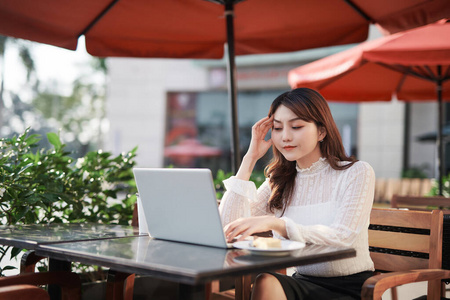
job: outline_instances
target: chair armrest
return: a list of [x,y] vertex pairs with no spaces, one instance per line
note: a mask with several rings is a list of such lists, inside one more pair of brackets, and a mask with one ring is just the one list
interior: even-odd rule
[[361,300],[381,300],[381,297],[386,290],[393,287],[409,283],[436,280],[440,280],[450,278],[450,270],[436,269],[424,269],[422,270],[416,270],[397,272],[391,272],[373,276],[366,280],[363,285],[361,295]]
[[25,284],[34,285],[45,285],[52,284],[59,285],[61,288],[62,299],[81,299],[81,281],[79,277],[76,273],[60,271],[58,272],[53,272],[27,273],[13,276],[1,277],[0,280],[0,287],[15,285]]
[[16,285],[10,286],[0,287],[0,299],[5,300],[30,299],[39,300],[50,300],[48,293],[44,290],[36,286],[25,284],[21,285]]
[[21,274],[26,273],[31,273],[35,271],[35,267],[36,263],[43,259],[47,258],[45,257],[36,255],[34,250],[29,250],[22,256],[20,266],[20,272]]

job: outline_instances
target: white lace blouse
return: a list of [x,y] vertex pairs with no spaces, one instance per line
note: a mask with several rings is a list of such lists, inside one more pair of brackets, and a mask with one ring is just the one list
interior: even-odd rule
[[[373,169],[368,163],[359,161],[349,168],[344,170],[333,170],[325,158],[321,158],[308,169],[297,169],[296,183],[291,204],[280,219],[285,220],[288,239],[309,243],[324,245],[354,247],[357,253],[356,257],[333,261],[297,267],[297,272],[306,275],[328,277],[349,275],[364,271],[374,270],[373,263],[369,255],[368,244],[368,229],[370,213],[372,206],[374,194],[375,176]],[[241,180],[232,177],[224,181],[226,192],[221,201],[219,209],[224,226],[232,221],[242,217],[272,214],[267,208],[267,203],[271,192],[268,179],[257,190],[253,182]],[[276,211],[275,216],[280,217],[281,211]],[[278,235],[274,231],[274,237],[283,238]]]

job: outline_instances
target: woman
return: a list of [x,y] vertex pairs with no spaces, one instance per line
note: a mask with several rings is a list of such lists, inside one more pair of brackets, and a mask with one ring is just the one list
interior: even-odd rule
[[[248,150],[236,175],[224,181],[227,191],[222,200],[219,208],[225,227],[225,233],[229,241],[237,237],[242,240],[253,234],[272,230],[274,237],[322,245],[354,247],[357,252],[357,257],[297,267],[295,275],[289,276],[272,273],[261,274],[256,278],[251,299],[360,299],[361,288],[364,281],[373,274],[374,267],[368,251],[368,232],[369,218],[373,200],[375,176],[370,165],[345,154],[341,138],[326,101],[318,92],[305,88],[299,88],[282,94],[273,101],[268,116],[257,122],[252,128],[252,139]],[[266,169],[267,179],[258,190],[249,179],[256,163],[268,150],[273,145],[273,159]],[[271,139],[265,140],[266,135],[272,128]]]

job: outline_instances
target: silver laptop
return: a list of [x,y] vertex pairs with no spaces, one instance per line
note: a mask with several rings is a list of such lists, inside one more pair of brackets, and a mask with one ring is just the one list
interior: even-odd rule
[[133,171],[146,220],[150,236],[156,239],[160,239],[188,243],[224,248],[228,248],[232,245],[226,243],[218,208],[212,174],[209,169],[145,168],[134,168]]

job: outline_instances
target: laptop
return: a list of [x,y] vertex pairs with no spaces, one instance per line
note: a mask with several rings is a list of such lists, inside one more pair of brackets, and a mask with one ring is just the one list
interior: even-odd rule
[[142,207],[148,228],[149,234],[152,238],[223,248],[229,248],[233,246],[226,241],[219,213],[212,174],[209,169],[169,168],[134,168],[133,170]]

